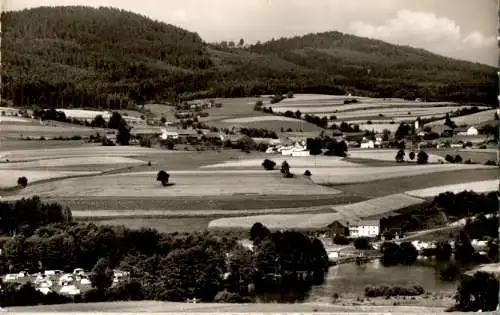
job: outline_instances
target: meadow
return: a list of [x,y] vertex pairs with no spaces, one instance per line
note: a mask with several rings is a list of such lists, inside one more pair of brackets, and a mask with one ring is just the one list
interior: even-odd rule
[[[353,158],[370,159],[384,161],[395,161],[395,157],[398,151],[397,149],[353,149],[348,152],[348,157]],[[434,154],[428,154],[428,163],[438,163],[444,160],[443,156]],[[416,156],[414,160],[409,159],[409,154],[412,150],[405,150],[405,154],[404,161],[412,163],[416,163],[417,160]],[[414,153],[419,153],[416,149]]]
[[[491,109],[476,113],[452,118],[452,122],[453,120],[457,126],[464,125],[478,125],[490,122],[494,120],[494,115],[497,109]],[[444,124],[445,120],[443,119],[441,120],[437,120],[426,124],[425,126],[440,126]]]
[[458,193],[462,191],[466,191],[470,190],[479,193],[485,193],[498,190],[499,188],[499,180],[490,180],[488,181],[479,181],[447,185],[431,187],[417,190],[407,191],[406,194],[413,196],[422,198],[431,197],[438,195],[438,194],[447,192]]

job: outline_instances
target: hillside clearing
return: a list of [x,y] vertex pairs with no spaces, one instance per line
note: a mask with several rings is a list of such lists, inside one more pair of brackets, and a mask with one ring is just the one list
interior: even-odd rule
[[487,181],[477,181],[457,184],[438,186],[421,189],[417,190],[407,191],[406,194],[417,197],[424,198],[429,197],[433,197],[446,192],[458,193],[464,191],[473,191],[477,193],[485,193],[499,190],[499,180],[489,180]]

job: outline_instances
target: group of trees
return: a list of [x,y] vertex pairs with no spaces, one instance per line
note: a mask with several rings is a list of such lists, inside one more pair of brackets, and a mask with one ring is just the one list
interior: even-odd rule
[[261,129],[253,128],[241,128],[240,131],[241,134],[248,136],[252,138],[265,138],[278,139],[276,132],[265,129],[259,128]]
[[323,149],[327,150],[323,155],[334,156],[338,156],[345,157],[348,150],[347,144],[344,140],[338,141],[334,138],[331,138],[327,136],[312,138],[307,138],[306,143],[306,147],[309,151],[311,155],[319,155],[323,153]]
[[412,243],[408,242],[403,242],[399,245],[393,242],[384,242],[381,247],[381,252],[382,254],[381,261],[384,266],[390,266],[400,264],[411,264],[415,262],[418,256],[418,251]]
[[[3,258],[0,262],[0,273],[15,272],[25,270],[32,273],[50,269],[71,271],[75,268],[91,269],[90,277],[93,289],[76,298],[84,301],[125,300],[158,300],[183,301],[187,298],[196,298],[205,301],[221,300],[225,296],[234,300],[236,296],[249,296],[274,290],[287,290],[295,286],[306,287],[322,281],[328,266],[328,257],[321,241],[298,232],[271,232],[261,224],[253,225],[249,235],[254,244],[253,252],[238,244],[234,236],[207,232],[201,233],[167,234],[151,229],[132,230],[121,226],[102,226],[62,221],[42,226],[43,222],[55,222],[39,220],[30,223],[34,233],[14,236],[5,240]],[[47,299],[18,300],[20,292],[32,292],[32,288],[12,284],[1,288],[2,305],[50,303]],[[113,268],[130,272],[130,278],[111,288]],[[70,301],[59,298],[58,303]],[[281,278],[279,282],[275,281],[276,277]]]
[[116,138],[117,142],[121,145],[128,145],[130,140],[131,136],[130,132],[131,128],[127,123],[120,113],[116,112],[113,112],[108,122],[104,119],[102,115],[98,115],[91,121],[91,126],[96,127],[113,129],[117,130],[117,134]]
[[[412,162],[417,156],[417,164],[427,164],[428,162],[428,155],[425,151],[421,150],[420,150],[418,154],[416,155],[414,151],[410,151],[410,152],[408,156]],[[404,150],[405,149],[399,149],[395,157],[396,162],[400,163],[404,162],[404,158],[406,154]]]

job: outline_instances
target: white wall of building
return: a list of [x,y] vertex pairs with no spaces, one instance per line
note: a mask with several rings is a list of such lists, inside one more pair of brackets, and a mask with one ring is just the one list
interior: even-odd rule
[[378,235],[379,235],[379,226],[377,225],[362,225],[356,226],[354,225],[349,227],[349,233],[351,237],[374,237]]

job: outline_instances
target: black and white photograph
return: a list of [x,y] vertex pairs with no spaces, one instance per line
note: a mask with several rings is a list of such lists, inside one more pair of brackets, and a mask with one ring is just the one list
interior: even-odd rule
[[0,312],[59,313],[225,313],[438,314],[480,312],[499,313],[499,116],[500,4],[494,0],[1,0],[0,53]]

